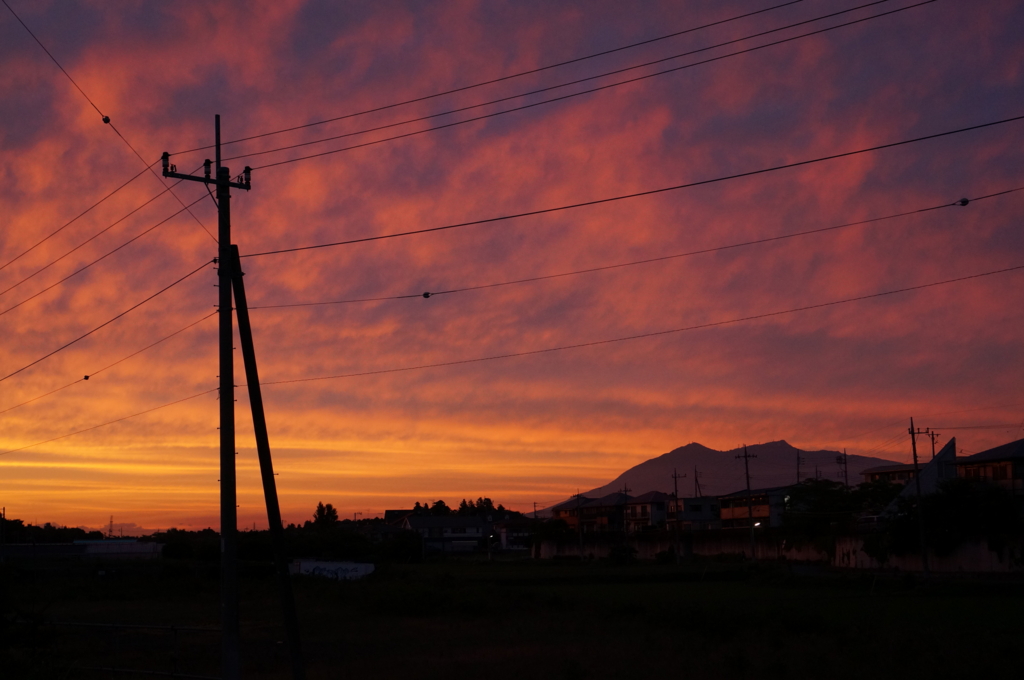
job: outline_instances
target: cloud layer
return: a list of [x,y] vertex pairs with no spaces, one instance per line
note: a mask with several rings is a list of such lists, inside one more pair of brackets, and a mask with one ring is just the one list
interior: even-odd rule
[[[693,440],[718,449],[783,438],[804,449],[835,448],[901,460],[909,456],[908,438],[894,440],[911,415],[922,428],[1021,422],[1021,273],[1008,274],[791,315],[621,343],[432,369],[270,386],[264,390],[286,521],[302,521],[320,499],[348,513],[483,495],[524,510],[606,482],[627,467]],[[447,225],[699,181],[906,139],[1023,114],[1024,9],[1007,0],[977,12],[966,2],[938,2],[774,47],[579,97],[437,131],[253,172],[253,190],[232,197],[234,241],[248,253]],[[212,142],[212,115],[220,113],[228,140],[352,113],[554,63],[766,7],[745,2],[644,3],[626,11],[620,3],[268,3],[239,12],[212,4],[12,3],[27,24],[146,160]],[[262,377],[266,381],[385,370],[571,345],[762,314],[1021,265],[1023,192],[874,224],[632,267],[440,296],[251,312]],[[403,295],[503,282],[698,250],[908,211],[1024,186],[1019,169],[1024,123],[1011,124],[788,170],[611,203],[434,233],[244,261],[248,296],[253,306]],[[114,519],[144,526],[217,526],[217,401],[211,394],[90,432],[0,457],[0,490],[11,515],[95,527]],[[142,170],[140,162],[8,14],[0,22],[2,265]],[[106,259],[0,318],[4,375],[102,323],[215,256],[216,211],[208,198]],[[216,387],[216,321],[210,319],[92,378],[1,416],[0,449],[20,448]],[[853,4],[815,1],[486,87],[225,147],[232,157],[398,122],[655,60],[848,8]],[[88,338],[0,384],[0,411],[85,376],[203,317],[217,304],[213,266]],[[164,190],[148,172],[0,272],[0,290],[17,283]],[[46,270],[0,296],[1,313],[181,209],[166,193]],[[282,152],[230,160],[231,171],[389,137],[582,89],[581,85],[467,112]],[[240,524],[265,523],[246,395],[238,391]],[[1015,428],[943,432],[974,452],[1016,437]],[[909,5],[893,1],[775,35],[776,39]],[[213,152],[175,154],[178,170],[191,171]],[[185,183],[174,190],[186,204],[204,197],[202,187]],[[709,51],[704,58],[767,42],[767,37]],[[701,60],[697,55],[666,62],[660,68]]]

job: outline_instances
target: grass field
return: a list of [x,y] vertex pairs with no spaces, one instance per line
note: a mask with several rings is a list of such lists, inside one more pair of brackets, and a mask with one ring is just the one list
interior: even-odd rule
[[[1024,658],[1024,584],[1005,580],[924,582],[904,577],[795,572],[786,565],[747,565],[710,562],[681,565],[464,561],[382,566],[371,579],[343,584],[309,577],[294,581],[310,678],[671,678],[1017,678]],[[216,632],[78,627],[51,624],[77,622],[217,627],[219,615],[216,564],[164,561],[141,564],[81,565],[60,569],[9,567],[3,573],[3,646],[0,652],[0,674],[5,678],[63,678],[146,677],[86,669],[107,666],[217,676],[220,640]],[[243,678],[288,678],[289,672],[274,582],[266,566],[248,565],[242,579]]]

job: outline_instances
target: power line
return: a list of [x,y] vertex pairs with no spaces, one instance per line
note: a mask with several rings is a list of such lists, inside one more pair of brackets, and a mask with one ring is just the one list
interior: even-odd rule
[[383,297],[348,299],[344,300],[249,306],[249,309],[267,309],[290,308],[421,298],[528,283],[652,263],[768,243],[831,231],[919,214],[953,206],[963,206],[969,203],[1024,190],[1024,186],[1013,189],[999,192],[971,199],[961,199],[954,202],[848,223],[726,245],[628,262],[594,267],[584,269],[508,281],[429,292]]
[[190,396],[136,413],[113,420],[56,437],[0,453],[0,455],[6,455],[63,439],[88,432],[146,414],[206,395],[217,391],[218,387]]
[[[187,210],[185,207],[153,225],[125,242],[96,259],[90,262],[30,296],[0,312],[0,317],[56,287],[124,248]],[[203,199],[201,197],[188,206],[194,205]]]
[[[53,55],[10,6],[6,0],[2,0],[5,6],[66,77],[96,111],[100,116],[103,122],[111,127],[114,132],[143,163],[145,167],[143,172],[149,171],[162,185],[166,186],[162,179],[152,170],[153,163],[147,163],[143,157],[113,124],[109,116],[103,114],[98,107],[57,60]],[[189,210],[188,212],[204,231],[216,242],[213,236],[196,216]],[[171,195],[187,210],[189,209],[178,196],[171,191]]]
[[82,335],[43,356],[0,378],[0,383],[56,354],[82,340],[141,306],[182,282],[206,267],[211,262],[205,262],[199,267],[136,304]]
[[616,338],[484,357],[397,368],[375,370],[355,373],[264,382],[260,381],[262,385],[276,385],[394,373],[483,362],[591,347],[729,325],[840,305],[977,279],[1024,269],[1024,264],[992,271],[876,293],[766,313],[679,328],[651,332]]
[[51,238],[56,235],[114,195],[137,179],[145,173],[147,169],[144,169],[138,173],[112,191],[107,194],[73,218],[45,237],[12,259],[0,266],[0,272]]
[[[799,3],[804,0],[791,0],[784,3],[694,27],[678,31],[661,36],[536,68],[436,93],[314,122],[223,142],[224,146],[312,127],[382,111],[410,104],[416,103],[497,83],[602,56],[671,38],[739,20]],[[179,155],[214,148],[213,144],[176,152],[171,155]]]
[[178,330],[108,365],[94,371],[87,375],[72,382],[43,394],[0,411],[0,415],[37,401],[80,383],[89,380],[97,375],[166,341],[193,327],[217,314],[216,310]]
[[109,118],[103,114],[98,107],[56,59],[7,2],[7,0],[0,0],[40,47],[80,93],[101,117],[104,123],[109,123]]
[[[402,372],[511,358],[615,343],[737,323],[816,309],[950,284],[1024,269],[1023,265],[978,274],[872,294],[774,312],[688,327],[635,335],[620,338],[479,358],[357,373],[266,382],[261,381],[262,385],[276,385]],[[108,422],[15,449],[0,453],[4,455],[31,448],[110,425],[217,391],[218,387],[206,391]]]
[[[163,191],[159,192],[117,220],[105,227],[77,245],[20,280],[9,286],[0,292],[0,297],[31,279],[108,231],[140,210],[151,203],[164,194],[169,192],[170,188],[165,188]],[[172,187],[180,183],[179,179]],[[188,205],[195,205],[197,201]],[[175,215],[179,214],[182,211],[178,211]],[[46,240],[38,242],[36,245]]]
[[[752,52],[842,28],[935,2],[938,0],[924,0],[916,4],[796,36],[681,66],[569,94],[459,121],[364,143],[252,167],[252,170],[264,169],[329,155],[405,138],[499,116],[604,90],[693,67]],[[231,159],[243,158],[253,154],[247,154],[232,157]]]
[[436,227],[365,237],[330,243],[273,250],[243,255],[244,258],[286,253],[375,241],[491,223],[531,216],[562,211],[701,186],[793,168],[862,154],[953,135],[1017,121],[1024,119],[1024,114],[1013,117],[885,144],[789,163],[661,188],[560,206],[489,218],[458,223]]
[[[446,116],[550,91],[623,73],[674,60],[786,30],[887,2],[891,0],[874,0],[869,3],[731,40],[591,76],[581,78],[488,101],[365,129],[279,147],[230,157],[224,160],[231,160],[269,154],[393,128]],[[635,79],[631,79],[600,88],[588,90],[570,96],[577,96],[655,76],[669,73],[707,63],[702,61]],[[747,52],[745,50],[724,56],[735,56]],[[561,100],[557,98],[539,103],[548,103]],[[798,39],[805,36],[792,37],[785,42]],[[461,121],[457,124],[462,124],[470,121]],[[508,111],[521,110],[517,108]],[[838,26],[826,30],[832,30]]]

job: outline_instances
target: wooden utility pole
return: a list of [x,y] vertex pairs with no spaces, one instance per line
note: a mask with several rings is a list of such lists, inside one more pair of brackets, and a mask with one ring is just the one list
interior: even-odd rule
[[836,457],[836,462],[840,467],[842,471],[844,480],[844,485],[849,489],[848,468],[848,459],[845,447],[842,455]]
[[694,468],[694,479],[693,477],[694,485],[694,492],[696,498],[701,498],[702,494],[701,489],[699,483],[699,479],[700,475],[696,466]]
[[919,523],[919,538],[921,546],[921,556],[923,573],[926,577],[929,572],[927,553],[927,548],[925,540],[926,535],[923,508],[923,501],[916,443],[916,435],[927,433],[915,429],[912,416],[911,418],[909,432],[911,436],[913,460],[915,476],[915,482],[917,494],[917,506]]
[[226,680],[236,680],[240,675],[237,562],[237,503],[235,457],[234,383],[232,293],[234,259],[231,247],[230,188],[250,190],[250,168],[245,167],[244,176],[233,182],[228,169],[221,162],[220,116],[216,115],[215,120],[216,173],[211,179],[211,160],[205,160],[203,177],[178,173],[167,152],[162,155],[163,176],[215,185],[218,214],[219,355],[220,444],[221,556],[222,654],[222,677]]
[[940,435],[939,433],[931,431],[930,428],[926,428],[924,432],[929,438],[931,441],[931,445],[932,459],[934,459],[936,455],[936,443],[937,439]]
[[576,501],[576,512],[578,533],[579,545],[579,553],[580,559],[582,562],[584,555],[583,528],[582,522],[581,495],[578,488],[575,495]]
[[678,489],[678,479],[686,477],[686,474],[679,475],[675,467],[672,476],[674,483],[674,491],[673,496],[675,508],[674,523],[675,553],[675,558],[676,564],[679,564],[681,558],[680,553],[680,507]]
[[749,459],[758,457],[749,453],[745,444],[743,445],[743,454],[735,457],[744,459],[746,483],[747,494],[748,516],[750,528],[750,537],[751,559],[756,561],[756,546],[755,541],[752,497],[749,470]]
[[629,498],[628,492],[633,490],[627,487],[629,486],[624,483],[624,485],[620,492],[623,496],[622,515],[623,532],[624,540],[627,533],[627,506]]

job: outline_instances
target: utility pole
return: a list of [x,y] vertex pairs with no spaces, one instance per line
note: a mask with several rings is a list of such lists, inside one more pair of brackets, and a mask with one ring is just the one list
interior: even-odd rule
[[533,506],[534,508],[533,512],[534,516],[534,520],[537,520],[537,502],[533,502]]
[[925,528],[923,508],[923,501],[916,443],[916,436],[919,434],[927,434],[927,431],[921,431],[914,428],[913,418],[911,416],[909,432],[911,436],[913,460],[915,476],[915,482],[917,494],[917,505],[919,524],[919,536],[921,547],[921,555],[923,574],[927,577],[929,573],[927,554],[927,547],[925,541]]
[[6,519],[6,510],[5,505],[0,513],[0,564],[5,564],[5,541]]
[[584,556],[583,533],[581,506],[581,496],[578,488],[575,495],[576,501],[576,512],[578,533],[579,545],[579,552],[580,560],[582,561]]
[[231,245],[230,204],[230,188],[250,190],[250,168],[246,167],[242,176],[232,181],[229,170],[221,162],[220,116],[216,115],[215,120],[216,173],[211,179],[211,160],[205,160],[203,177],[178,173],[176,167],[170,164],[170,156],[166,151],[162,156],[163,176],[215,185],[216,189],[215,201],[218,209],[218,258],[219,320],[220,477],[222,648],[222,677],[226,680],[237,680],[240,672],[239,657],[238,585],[237,576],[237,503],[235,457],[234,382],[233,343],[232,290],[235,265]]
[[939,433],[931,431],[930,428],[926,428],[924,432],[929,438],[931,441],[932,459],[934,459],[936,455],[936,443],[937,439],[940,435]]
[[756,561],[756,550],[754,528],[754,523],[752,505],[752,497],[749,470],[749,459],[758,457],[749,453],[745,444],[743,445],[743,454],[734,457],[744,459],[746,483],[747,494],[748,516],[750,527],[750,539],[751,559]]
[[844,480],[844,485],[849,489],[848,468],[848,461],[846,449],[844,447],[844,451],[842,455],[836,457],[836,462],[840,467],[842,471]]
[[800,450],[797,450],[796,455],[796,483],[799,484],[802,482],[801,473],[801,464],[806,461],[800,454]]
[[702,494],[699,482],[700,473],[699,473],[697,468],[695,465],[694,470],[694,479],[693,477],[694,485],[694,492],[696,498],[701,498]]
[[624,485],[620,492],[623,496],[622,516],[623,518],[623,535],[624,541],[627,531],[627,518],[626,507],[629,499],[628,492],[632,491],[625,482]]
[[674,523],[675,553],[675,558],[676,564],[680,564],[680,543],[679,539],[680,527],[680,507],[678,489],[678,479],[686,477],[686,474],[679,475],[675,467],[672,476],[674,483],[674,493],[673,495],[675,508]]

